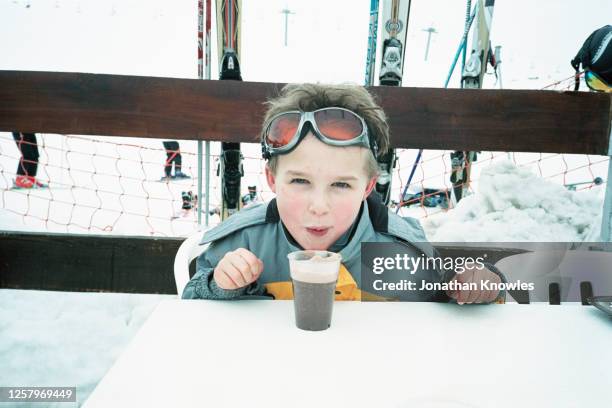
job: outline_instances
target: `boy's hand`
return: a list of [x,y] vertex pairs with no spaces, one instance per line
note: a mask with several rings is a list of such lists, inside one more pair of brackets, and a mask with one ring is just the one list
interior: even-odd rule
[[259,259],[251,252],[244,248],[238,248],[237,250],[226,253],[214,270],[213,278],[219,287],[226,290],[232,290],[244,287],[257,280],[263,270],[263,262]]
[[497,298],[499,291],[497,290],[487,290],[486,288],[482,288],[481,283],[488,280],[492,285],[488,286],[495,286],[502,282],[501,278],[496,274],[485,268],[481,269],[471,268],[473,269],[467,269],[462,273],[455,276],[452,280],[464,283],[468,283],[472,282],[476,283],[477,289],[475,290],[448,290],[446,295],[456,300],[458,304],[471,303],[486,303],[491,302]]

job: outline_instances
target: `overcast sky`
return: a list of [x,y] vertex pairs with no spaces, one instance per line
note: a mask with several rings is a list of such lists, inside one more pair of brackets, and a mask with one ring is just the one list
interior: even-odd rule
[[[197,0],[0,0],[0,69],[66,71],[196,78],[197,74]],[[370,0],[243,0],[242,67],[244,80],[274,82],[318,81],[363,83]],[[538,88],[573,74],[569,62],[590,32],[599,27],[612,22],[612,0],[496,0],[491,37],[493,45],[502,45],[503,88]],[[409,25],[404,86],[442,87],[463,30],[466,0],[413,0]],[[431,26],[439,32],[432,37],[428,61],[424,61],[427,34],[421,30]],[[280,13],[285,6],[291,10],[288,27],[289,46],[284,46],[284,16]],[[495,79],[491,74],[485,81],[485,87],[495,87]],[[218,75],[214,58],[213,79]],[[455,79],[450,86],[458,86]]]

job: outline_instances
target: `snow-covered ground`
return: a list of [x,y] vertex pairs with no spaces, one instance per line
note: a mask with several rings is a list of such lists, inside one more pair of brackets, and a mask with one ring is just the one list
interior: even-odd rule
[[[176,296],[94,293],[54,292],[0,289],[0,386],[76,386],[79,405],[86,399],[160,300]],[[68,403],[58,403],[50,405],[38,403],[20,403],[19,406],[44,407],[48,406],[67,407],[76,405]],[[9,406],[0,402],[0,406]]]

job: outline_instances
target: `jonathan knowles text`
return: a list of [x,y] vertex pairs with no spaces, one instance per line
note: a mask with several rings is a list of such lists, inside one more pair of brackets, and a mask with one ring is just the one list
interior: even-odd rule
[[444,282],[433,282],[422,280],[419,286],[418,282],[403,279],[396,282],[386,282],[382,280],[373,280],[373,286],[374,290],[381,291],[408,291],[425,290],[430,291],[479,290],[534,290],[535,286],[533,282],[522,282],[520,279],[515,282],[492,282],[489,280],[483,280],[479,282],[460,282],[456,281]]

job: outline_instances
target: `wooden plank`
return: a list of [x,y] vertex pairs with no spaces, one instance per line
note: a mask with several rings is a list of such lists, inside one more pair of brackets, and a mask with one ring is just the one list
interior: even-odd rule
[[[0,288],[97,292],[142,293],[176,294],[176,289],[173,271],[174,258],[183,238],[161,238],[85,235],[0,231]],[[506,256],[514,255],[526,251],[516,249],[468,245],[464,246],[437,244],[436,247],[442,257],[481,256],[485,251],[488,255],[487,262],[495,263]],[[190,265],[190,275],[195,274],[195,261]]]
[[[34,233],[2,231],[0,235],[0,288],[76,291],[177,294],[173,272],[174,257],[183,239],[178,238],[161,238]],[[191,267],[191,273],[195,273],[195,262]]]
[[443,149],[528,152],[569,153],[607,155],[610,135],[611,107],[612,95],[600,93],[512,90],[439,89],[378,87],[373,90],[378,93],[389,119],[395,147],[421,147],[427,149]]
[[[278,93],[283,84],[144,77],[75,73],[0,71],[0,130],[72,134],[211,140],[242,142],[256,142],[265,108],[263,102]],[[389,117],[393,146],[405,148],[448,149],[594,154],[607,155],[610,132],[612,95],[594,93],[517,90],[478,90],[422,88],[371,87]]]

